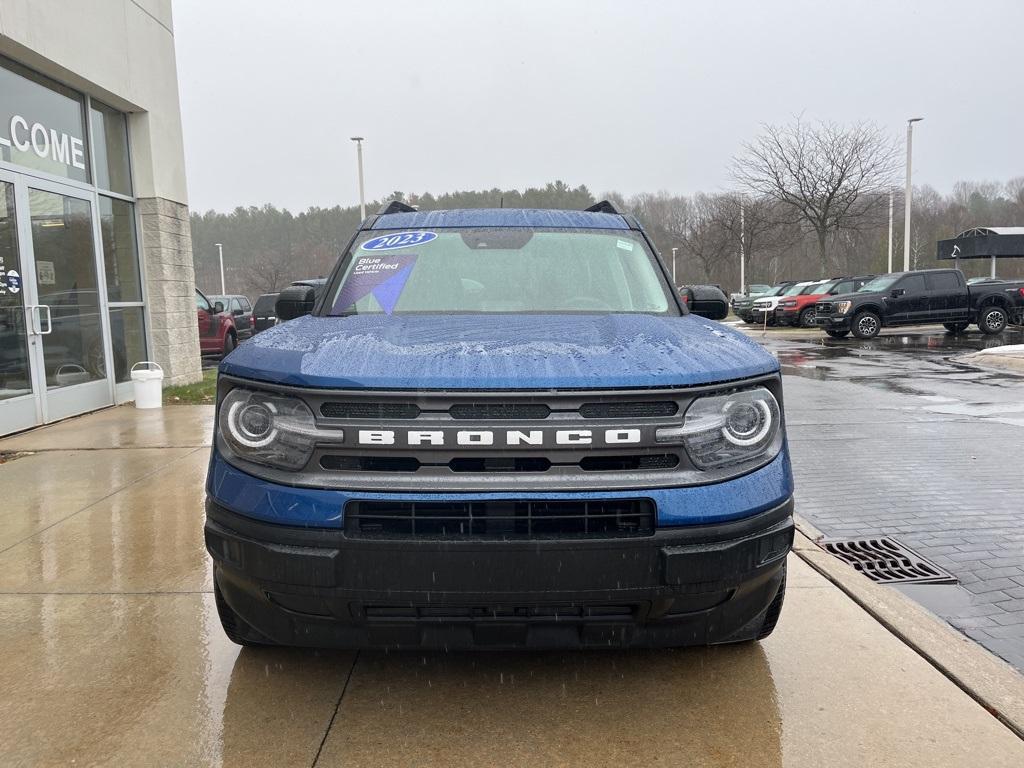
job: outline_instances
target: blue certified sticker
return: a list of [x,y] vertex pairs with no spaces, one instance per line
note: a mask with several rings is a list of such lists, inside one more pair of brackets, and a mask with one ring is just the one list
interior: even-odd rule
[[437,238],[437,233],[426,231],[414,231],[385,234],[362,243],[361,249],[368,251],[381,251],[392,250],[424,244]]

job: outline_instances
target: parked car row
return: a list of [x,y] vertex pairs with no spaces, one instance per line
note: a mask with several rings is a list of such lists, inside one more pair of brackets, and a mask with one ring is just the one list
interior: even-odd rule
[[761,294],[733,300],[733,311],[746,323],[802,327],[813,327],[817,301],[825,297],[856,291],[874,275],[843,276],[811,281],[787,281],[770,288]]
[[[278,293],[262,294],[253,305],[245,295],[205,295],[196,289],[196,301],[201,352],[203,356],[226,356],[241,342],[277,324],[275,308]],[[318,299],[326,283],[324,277],[291,282],[290,286],[308,286],[313,288]]]

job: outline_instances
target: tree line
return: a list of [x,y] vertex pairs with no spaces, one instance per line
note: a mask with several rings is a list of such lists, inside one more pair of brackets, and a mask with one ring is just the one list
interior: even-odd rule
[[[746,257],[746,284],[850,274],[884,273],[887,267],[890,198],[893,206],[893,266],[902,269],[904,236],[902,187],[898,187],[901,148],[873,124],[808,123],[798,118],[786,125],[768,126],[731,161],[732,191],[678,196],[664,191],[625,196],[613,191],[600,195],[637,216],[670,266],[674,257],[677,283],[712,282],[730,291],[739,290],[741,242]],[[240,207],[231,212],[192,213],[191,227],[197,286],[210,293],[218,293],[220,282],[216,243],[223,243],[227,292],[256,296],[277,291],[293,280],[327,275],[359,224],[359,207],[311,208],[297,215],[269,204],[261,207]],[[915,187],[910,236],[912,269],[946,266],[936,261],[936,242],[976,226],[1024,226],[1024,175],[1005,182],[959,182],[946,195],[928,186]],[[491,190],[412,194],[395,191],[390,197],[424,209],[507,207],[583,209],[599,199],[585,185],[573,186],[557,181],[524,190]],[[1000,261],[1000,277],[1024,278],[1024,259]],[[960,265],[969,276],[988,275],[988,261],[967,261]],[[387,201],[372,201],[366,209],[373,212]]]

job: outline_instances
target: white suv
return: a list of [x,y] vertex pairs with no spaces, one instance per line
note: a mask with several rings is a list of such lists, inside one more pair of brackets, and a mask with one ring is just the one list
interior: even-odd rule
[[768,325],[775,325],[775,310],[779,303],[786,297],[798,295],[806,288],[818,281],[804,281],[793,284],[779,295],[757,299],[752,306],[753,323],[758,324],[764,324],[766,315]]

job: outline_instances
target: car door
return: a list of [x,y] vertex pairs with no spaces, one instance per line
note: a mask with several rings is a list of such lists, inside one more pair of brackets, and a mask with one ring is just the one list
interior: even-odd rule
[[928,294],[924,275],[908,275],[897,282],[891,289],[890,297],[886,299],[887,309],[887,315],[886,322],[894,324],[910,324],[922,320],[928,313]]
[[251,335],[251,329],[244,315],[244,311],[237,296],[229,299],[229,311],[233,319],[237,337],[239,340],[247,338]]
[[966,320],[968,316],[968,310],[969,298],[968,293],[959,276],[953,272],[937,272],[927,274],[930,311],[934,318],[946,321]]

